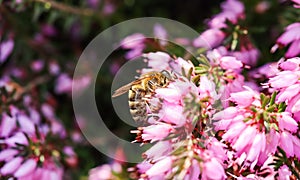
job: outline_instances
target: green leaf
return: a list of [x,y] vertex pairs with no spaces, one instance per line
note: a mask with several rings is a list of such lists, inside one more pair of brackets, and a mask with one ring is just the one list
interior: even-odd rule
[[276,91],[272,93],[270,101],[270,106],[271,106],[275,103],[276,95],[277,97],[277,92]]

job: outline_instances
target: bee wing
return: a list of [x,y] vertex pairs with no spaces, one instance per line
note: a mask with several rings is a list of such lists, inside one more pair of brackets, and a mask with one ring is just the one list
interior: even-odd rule
[[113,95],[112,96],[112,97],[116,97],[121,95],[125,93],[130,90],[131,86],[132,86],[132,82],[130,83],[129,83],[123,86],[116,90],[115,91]]
[[144,78],[140,79],[138,79],[121,87],[119,89],[115,90],[114,95],[113,93],[112,97],[116,97],[121,95],[129,91],[133,85],[141,83],[141,82]]

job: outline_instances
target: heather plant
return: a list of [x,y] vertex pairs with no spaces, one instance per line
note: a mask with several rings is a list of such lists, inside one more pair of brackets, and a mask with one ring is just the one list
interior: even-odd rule
[[[0,175],[0,179],[88,179],[93,180],[116,179],[138,179],[145,180],[174,179],[242,179],[300,179],[300,34],[300,2],[296,0],[288,1],[269,0],[265,1],[226,0],[218,3],[201,2],[190,2],[204,11],[202,16],[196,7],[197,15],[186,22],[199,32],[198,37],[174,37],[167,24],[157,23],[151,28],[152,38],[142,31],[130,34],[113,45],[116,50],[106,58],[95,80],[92,65],[87,61],[96,54],[81,55],[90,40],[101,31],[116,23],[135,17],[148,16],[148,7],[152,10],[153,16],[163,16],[162,11],[168,12],[166,16],[171,18],[173,14],[167,10],[169,3],[181,6],[182,2],[164,2],[158,10],[156,2],[115,1],[103,0],[74,1],[22,0],[0,1]],[[111,95],[110,88],[113,80],[127,63],[133,63],[140,56],[144,66],[133,70],[137,79],[150,72],[169,72],[167,85],[151,89],[151,93],[145,93],[141,99],[144,103],[146,111],[143,124],[123,124],[115,113],[111,105]],[[133,144],[137,144],[142,153],[132,155],[143,159],[138,162],[131,162],[125,148],[120,145],[113,149],[106,147],[110,154],[99,152],[96,144],[114,143],[99,132],[91,132],[95,138],[91,140],[84,129],[94,126],[89,119],[94,117],[76,115],[76,105],[72,104],[77,97],[84,97],[87,89],[94,86],[98,111],[104,121],[102,125]],[[185,14],[194,12],[179,6],[175,8],[177,17],[186,18]],[[79,67],[75,65],[79,57],[87,58],[86,63]],[[75,74],[78,69],[83,69],[85,73]],[[139,12],[137,8],[144,8],[146,12]],[[85,102],[84,106],[89,108],[89,102]],[[125,112],[129,111],[129,107],[124,106]]]

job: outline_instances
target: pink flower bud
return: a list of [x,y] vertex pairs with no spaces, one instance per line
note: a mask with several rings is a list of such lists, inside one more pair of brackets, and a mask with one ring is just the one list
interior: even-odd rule
[[232,93],[231,92],[230,97],[229,99],[234,102],[238,105],[244,107],[250,106],[256,99],[257,95],[258,96],[255,92],[251,91],[240,91],[242,92]]
[[151,179],[151,177],[163,174],[168,171],[171,170],[173,160],[172,159],[174,158],[170,157],[166,157],[161,160],[155,163],[150,169],[146,171],[146,173]]
[[226,178],[226,175],[224,169],[222,165],[216,158],[213,158],[208,161],[204,163],[204,165],[202,173],[202,180],[216,179],[221,180]]
[[240,69],[243,65],[241,61],[237,60],[237,58],[232,56],[223,56],[222,58],[221,56],[220,62],[220,66],[224,69]]
[[169,135],[169,134],[173,129],[173,127],[171,125],[167,124],[158,124],[156,125],[151,125],[144,128],[143,131],[142,137],[145,141],[150,140],[152,141],[150,142],[158,141],[163,139]]
[[123,48],[130,49],[134,49],[138,46],[144,45],[143,44],[144,39],[145,41],[145,36],[143,34],[137,33],[135,34],[131,34],[133,35],[128,36],[120,42],[120,44]]
[[209,29],[205,31],[199,36],[199,37],[194,40],[193,45],[196,47],[203,47],[207,49],[210,49],[215,47],[221,44],[225,37],[225,33],[218,29]]
[[289,157],[290,157],[294,155],[294,150],[293,146],[292,135],[286,131],[284,131],[281,133],[280,140],[280,146],[285,152],[288,158]]
[[163,156],[169,155],[168,154],[172,149],[171,143],[168,141],[159,141],[144,153],[147,157],[147,159],[150,158],[148,159],[153,159],[154,161]]
[[292,118],[290,113],[286,112],[284,112],[278,115],[279,127],[282,131],[287,130],[289,130],[291,132],[296,132],[298,128],[298,123]]

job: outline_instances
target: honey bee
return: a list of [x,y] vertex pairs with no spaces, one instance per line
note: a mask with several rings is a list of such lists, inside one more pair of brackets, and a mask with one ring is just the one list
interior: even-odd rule
[[155,90],[158,88],[162,88],[166,87],[173,78],[169,72],[165,70],[164,70],[160,72],[155,71],[144,74],[139,78],[138,79],[123,86],[116,90],[112,96],[112,97],[116,97],[128,92],[128,100],[130,111],[131,114],[135,122],[139,125],[143,125],[147,124],[147,105],[149,108],[148,100],[155,94]]

